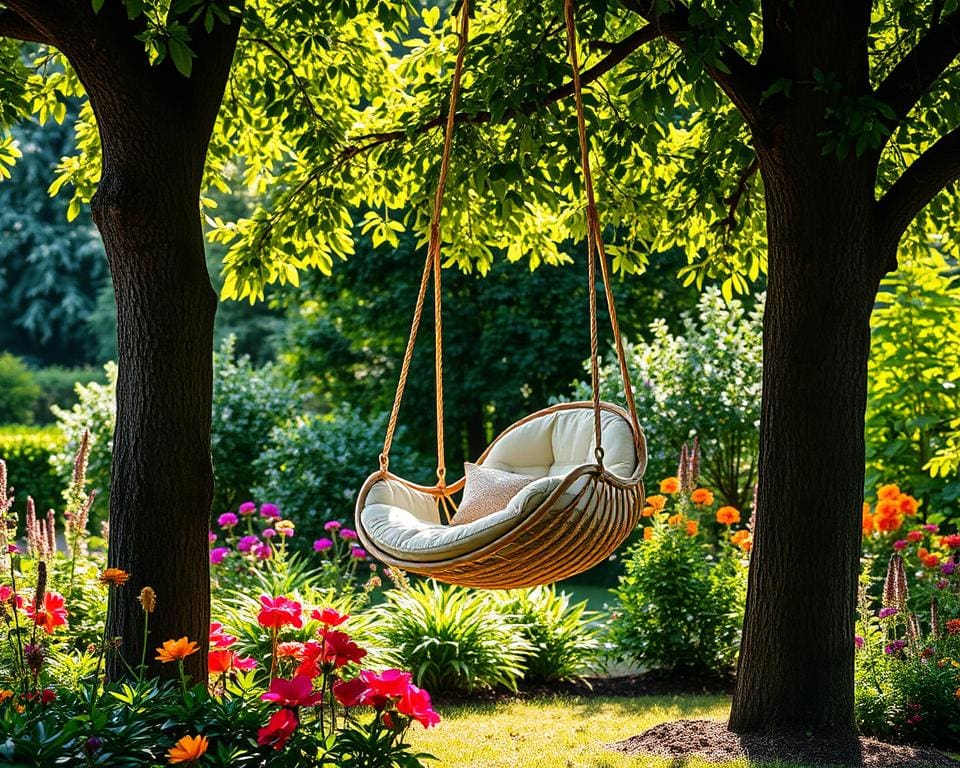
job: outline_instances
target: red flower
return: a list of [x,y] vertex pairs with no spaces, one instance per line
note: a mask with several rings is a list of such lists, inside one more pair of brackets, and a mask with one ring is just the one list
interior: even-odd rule
[[922,540],[924,535],[922,531],[916,530],[908,532],[906,538],[910,541],[915,543]]
[[271,746],[277,750],[282,750],[288,739],[297,729],[299,722],[295,713],[288,709],[282,708],[273,714],[265,727],[258,729],[258,744],[262,746]]
[[38,610],[32,601],[28,603],[25,609],[27,616],[34,620],[36,624],[43,627],[47,634],[52,634],[58,626],[66,626],[68,613],[65,607],[65,600],[63,596],[56,592],[47,591],[44,596],[43,607]]
[[43,690],[40,695],[40,699],[41,703],[45,705],[51,703],[56,700],[57,696],[54,690],[48,688]]
[[360,678],[367,686],[367,691],[362,694],[361,703],[370,705],[378,709],[382,709],[390,698],[400,698],[406,691],[412,679],[411,674],[394,669],[389,669],[380,674],[375,673],[369,670],[360,671]]
[[231,646],[236,642],[237,638],[226,634],[223,630],[222,623],[214,622],[210,624],[209,640],[210,646],[216,648],[227,648]]
[[948,634],[953,635],[960,635],[960,619],[951,619],[946,622],[946,627]]
[[222,649],[211,650],[208,654],[208,670],[211,675],[223,674],[230,671],[234,665],[235,655],[233,651]]
[[287,657],[292,658],[300,658],[304,649],[304,643],[295,641],[279,643],[277,647],[277,658],[283,658]]
[[340,613],[332,608],[314,609],[311,614],[311,618],[320,622],[329,627],[335,627],[345,622],[349,617],[349,615]]
[[432,703],[428,692],[410,684],[407,688],[397,705],[397,711],[419,721],[425,729],[440,722],[440,717],[432,708]]
[[362,679],[358,677],[348,681],[335,681],[333,688],[333,693],[336,699],[345,707],[351,707],[356,706],[361,703],[362,696],[367,690],[367,686]]
[[305,643],[300,657],[302,662],[296,671],[297,675],[314,677],[318,674],[322,665],[330,665],[334,668],[339,668],[349,663],[358,663],[368,653],[351,640],[347,634],[339,631],[329,631],[318,641],[309,641]]
[[950,549],[960,549],[960,533],[941,537],[941,545]]
[[276,678],[271,682],[269,691],[261,696],[261,700],[275,703],[285,707],[297,707],[314,706],[322,700],[322,694],[313,692],[313,682],[311,677],[299,675],[288,681],[281,678]]
[[272,598],[266,595],[260,595],[260,601],[262,608],[258,615],[258,623],[265,628],[277,629],[290,624],[296,628],[302,628],[303,624],[302,617],[302,606],[297,602],[282,596]]
[[384,726],[390,730],[396,730],[396,724],[392,715],[390,712],[383,712],[382,719]]

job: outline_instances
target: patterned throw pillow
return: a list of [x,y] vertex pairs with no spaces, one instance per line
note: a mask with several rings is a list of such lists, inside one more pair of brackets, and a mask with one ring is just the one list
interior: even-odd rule
[[464,464],[465,472],[465,482],[462,499],[456,512],[450,521],[450,525],[460,525],[472,522],[504,509],[518,492],[535,479],[530,477],[500,470],[483,467],[469,462]]

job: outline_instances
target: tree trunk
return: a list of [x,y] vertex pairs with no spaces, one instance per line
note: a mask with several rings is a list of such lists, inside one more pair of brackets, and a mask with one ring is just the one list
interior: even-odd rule
[[819,156],[819,141],[790,142],[778,135],[779,146],[759,150],[766,191],[769,249],[769,272],[764,324],[764,353],[758,501],[745,624],[730,726],[733,731],[812,730],[854,734],[854,631],[859,564],[864,467],[864,420],[870,338],[869,318],[880,280],[871,169]]
[[187,670],[194,680],[205,679],[209,610],[208,529],[213,487],[210,447],[212,380],[212,338],[216,299],[206,272],[197,187],[171,172],[145,180],[121,173],[104,176],[94,202],[94,216],[102,234],[112,274],[118,311],[118,353],[117,414],[111,482],[109,565],[130,572],[130,582],[116,593],[108,614],[108,637],[121,637],[119,655],[112,655],[107,674],[114,679],[126,673],[123,661],[135,668],[140,662],[143,645],[143,610],[137,599],[142,587],[151,586],[157,594],[156,611],[150,616],[146,655],[149,673],[176,674],[176,669],[162,669],[155,659],[155,648],[165,640],[185,635],[199,644],[200,652],[187,659]]

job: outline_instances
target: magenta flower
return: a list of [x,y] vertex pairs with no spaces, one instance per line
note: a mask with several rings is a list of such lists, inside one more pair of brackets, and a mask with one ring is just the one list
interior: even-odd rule
[[937,589],[942,590],[946,589],[949,585],[949,581],[945,579],[941,579],[936,582]]
[[905,549],[909,546],[909,542],[905,540],[899,540],[894,542],[892,546],[894,550],[900,551]]
[[295,676],[289,681],[277,677],[272,681],[268,692],[261,695],[261,700],[275,703],[285,707],[296,707],[313,706],[320,702],[323,694],[313,691],[313,680],[306,676]]
[[957,564],[951,560],[942,564],[940,569],[943,574],[947,576],[951,576],[957,568]]
[[260,601],[262,608],[258,616],[258,623],[263,627],[278,629],[283,626],[290,625],[301,629],[303,625],[302,616],[302,607],[300,603],[282,596],[273,598],[267,595],[260,595]]
[[328,538],[321,538],[314,541],[313,547],[316,552],[322,552],[330,549],[334,546],[334,542]]
[[884,647],[884,653],[888,655],[893,655],[901,651],[905,648],[906,644],[904,640],[896,640]]
[[939,526],[935,524],[927,524],[922,527],[927,531],[933,533],[937,533],[939,529]]
[[327,521],[324,525],[324,530],[328,532],[333,531],[340,529],[343,525],[338,521],[333,520]]
[[218,537],[216,536],[218,535],[211,531],[209,532],[208,533],[208,539],[210,543],[212,543],[216,541]]
[[231,550],[227,547],[218,547],[210,550],[210,560],[211,564],[218,565],[222,563]]
[[20,551],[16,544],[9,544],[7,547],[7,554],[18,554]]
[[260,510],[260,514],[262,518],[271,520],[280,518],[281,516],[278,507],[273,504],[266,503],[261,506]]
[[350,551],[350,556],[355,559],[361,560],[366,559],[368,553],[363,549],[359,547],[352,547]]
[[255,503],[250,501],[246,501],[240,505],[238,511],[240,515],[247,516],[252,515],[256,511],[257,507]]
[[282,536],[288,538],[293,537],[295,532],[293,528],[287,527],[282,527],[278,529],[278,533]]
[[257,559],[262,560],[270,559],[272,555],[272,550],[270,546],[266,544],[258,544],[252,550]]
[[237,525],[238,521],[237,515],[231,512],[221,514],[218,518],[218,525],[223,528],[231,528]]
[[356,540],[358,537],[357,533],[350,529],[344,528],[339,531],[339,536],[345,540]]
[[248,535],[241,538],[237,544],[238,551],[247,552],[251,550],[255,545],[261,543],[258,537],[254,535]]
[[274,529],[269,527],[264,529],[261,534],[264,539],[269,539],[274,537],[277,535],[277,531]]
[[400,700],[397,704],[397,711],[419,721],[424,728],[428,728],[440,722],[440,716],[433,710],[431,699],[427,691],[421,689],[414,685],[410,684],[402,695]]
[[855,645],[858,650],[862,649],[864,647],[865,641],[862,636],[856,635],[855,638]]
[[898,613],[898,609],[895,607],[888,607],[882,609],[878,614],[878,618],[883,619],[896,615]]

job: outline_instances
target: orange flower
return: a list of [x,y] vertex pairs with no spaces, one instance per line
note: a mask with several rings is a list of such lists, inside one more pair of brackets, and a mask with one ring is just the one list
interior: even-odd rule
[[695,536],[698,531],[698,522],[694,520],[688,520],[686,524],[686,533],[690,536]]
[[901,494],[899,487],[895,484],[888,484],[880,487],[877,493],[878,500],[896,500]]
[[12,690],[8,689],[0,690],[0,704],[4,703],[4,702],[13,697],[14,694]]
[[651,506],[644,506],[642,512],[642,517],[648,517],[653,516],[656,512],[655,508]]
[[899,511],[903,514],[908,516],[912,516],[916,515],[918,508],[918,501],[913,497],[903,493],[898,500]]
[[645,527],[643,530],[643,539],[646,541],[650,541],[653,537],[653,527]]
[[679,481],[677,477],[668,477],[660,482],[660,492],[668,494],[674,494],[679,490],[680,486]]
[[730,539],[732,543],[747,552],[749,552],[752,547],[752,534],[746,529],[737,531],[731,535]]
[[678,526],[682,525],[684,520],[683,515],[679,514],[671,515],[667,520],[668,524],[674,526]]
[[646,500],[646,504],[652,507],[656,510],[659,511],[663,509],[667,500],[665,496],[661,495],[648,496]]
[[946,627],[948,634],[953,635],[960,635],[960,619],[951,619],[946,622]]
[[874,524],[874,516],[869,513],[869,505],[864,504],[864,510],[862,520],[863,535],[866,536],[872,532]]
[[175,661],[180,661],[198,651],[197,643],[193,641],[189,641],[187,637],[183,637],[177,640],[169,640],[164,642],[162,646],[156,649],[158,654],[155,658],[163,663]]
[[144,611],[149,614],[155,610],[156,604],[156,592],[149,586],[144,586],[141,591],[138,599],[141,604]]
[[883,499],[878,502],[876,509],[876,516],[891,516],[899,514],[900,511],[899,504],[896,500],[888,499]]
[[724,506],[717,510],[716,517],[717,522],[723,524],[728,525],[738,523],[740,520],[740,514],[738,510],[731,506]]
[[183,736],[168,752],[168,759],[171,764],[196,762],[206,753],[208,746],[208,742],[205,736],[199,735],[197,736]]
[[129,574],[124,570],[117,568],[108,568],[103,571],[99,577],[100,583],[106,586],[121,586],[129,580]]
[[691,501],[696,504],[711,505],[714,503],[714,495],[709,489],[703,488],[698,488],[693,491],[691,495]]

